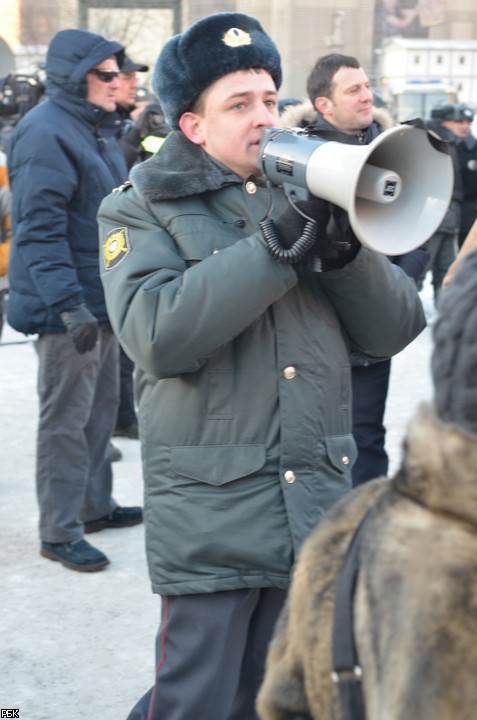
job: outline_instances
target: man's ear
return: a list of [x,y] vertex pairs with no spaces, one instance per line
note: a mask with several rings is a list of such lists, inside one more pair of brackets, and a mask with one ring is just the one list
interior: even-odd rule
[[195,144],[200,145],[204,144],[205,140],[205,136],[202,127],[201,117],[192,112],[186,112],[179,118],[179,127],[188,139]]
[[323,115],[328,114],[331,106],[331,101],[329,98],[322,96],[315,98],[314,104],[315,108]]

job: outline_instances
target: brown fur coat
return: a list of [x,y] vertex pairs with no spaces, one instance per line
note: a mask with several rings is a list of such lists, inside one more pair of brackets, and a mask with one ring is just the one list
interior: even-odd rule
[[476,720],[477,708],[477,442],[462,434],[457,427],[440,423],[429,405],[423,405],[409,426],[402,467],[393,480],[378,479],[352,492],[331,510],[305,544],[297,564],[288,601],[280,619],[269,653],[265,679],[257,701],[261,720],[343,720],[337,686],[331,682],[331,633],[336,582],[349,541],[366,510],[373,505],[360,550],[360,567],[354,604],[355,638],[362,671],[367,720]]

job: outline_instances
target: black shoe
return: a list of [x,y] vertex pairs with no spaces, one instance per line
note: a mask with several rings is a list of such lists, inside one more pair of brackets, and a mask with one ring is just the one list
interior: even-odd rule
[[117,507],[113,512],[94,521],[84,523],[84,533],[90,533],[97,532],[109,528],[120,528],[133,526],[142,523],[143,519],[142,507]]
[[88,543],[85,539],[81,539],[70,542],[60,543],[54,543],[42,542],[41,547],[40,554],[44,557],[54,561],[58,561],[64,566],[70,569],[82,572],[94,572],[100,570],[109,564],[109,559],[101,552]]
[[139,437],[138,431],[138,427],[137,423],[133,423],[127,426],[117,427],[114,431],[113,436],[129,438],[130,439],[138,439]]
[[112,443],[110,443],[111,457],[111,462],[116,462],[121,460],[123,456],[121,450],[116,446]]

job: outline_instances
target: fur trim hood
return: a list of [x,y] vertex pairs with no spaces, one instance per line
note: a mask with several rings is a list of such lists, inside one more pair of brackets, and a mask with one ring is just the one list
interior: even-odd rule
[[[301,104],[288,107],[282,115],[280,119],[280,127],[298,127],[302,128],[316,124],[321,114],[315,109],[310,100],[306,100]],[[388,129],[396,124],[388,110],[381,108],[373,107],[373,120],[379,124],[382,130]]]

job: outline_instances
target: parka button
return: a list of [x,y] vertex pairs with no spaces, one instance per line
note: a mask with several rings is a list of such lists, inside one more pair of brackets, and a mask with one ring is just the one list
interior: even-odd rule
[[296,477],[295,473],[291,470],[287,470],[284,474],[284,478],[287,483],[290,484],[294,483],[296,479]]
[[350,462],[350,460],[348,456],[343,456],[342,458],[342,462],[344,465],[348,465]]
[[295,367],[293,366],[287,366],[283,371],[283,377],[288,380],[294,379],[296,377],[297,371]]
[[214,248],[212,252],[212,254],[217,254],[221,251],[217,248]]
[[247,181],[245,186],[246,192],[250,194],[254,194],[257,192],[257,188],[256,184],[252,181]]

